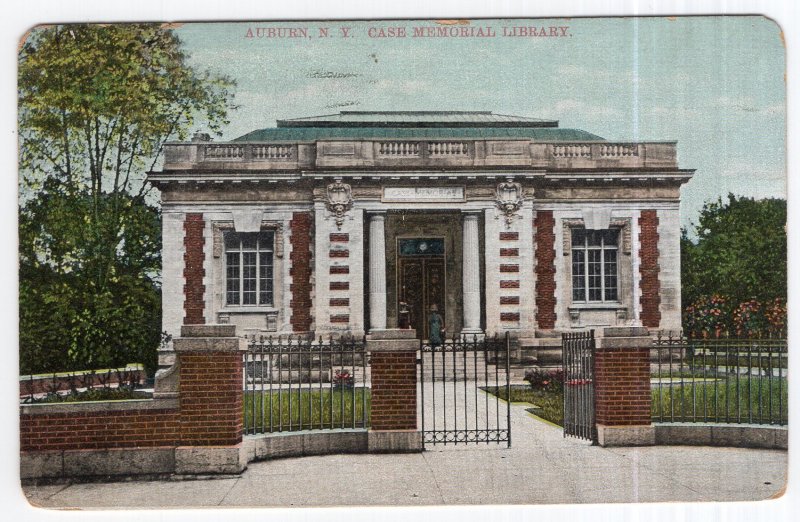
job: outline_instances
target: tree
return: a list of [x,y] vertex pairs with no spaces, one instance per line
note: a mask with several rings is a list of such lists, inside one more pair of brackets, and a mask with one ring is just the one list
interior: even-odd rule
[[119,357],[154,358],[160,332],[160,211],[148,202],[151,186],[144,182],[146,171],[154,168],[165,140],[185,138],[196,121],[202,121],[217,134],[232,106],[231,80],[192,69],[178,37],[170,29],[154,24],[122,24],[118,25],[66,25],[35,29],[19,51],[19,113],[21,192],[20,227],[20,328],[22,368],[28,371],[56,364],[96,367],[128,361]]
[[[758,200],[729,194],[726,203],[721,199],[705,204],[694,228],[697,238],[692,240],[685,229],[681,236],[682,293],[684,309],[718,295],[734,313],[735,308],[754,301],[764,307],[777,302],[785,303],[787,292],[787,275],[786,200],[773,198]],[[734,318],[725,318],[730,322]]]

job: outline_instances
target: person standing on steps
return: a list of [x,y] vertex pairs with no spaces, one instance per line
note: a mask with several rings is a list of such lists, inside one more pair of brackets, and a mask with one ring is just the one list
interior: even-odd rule
[[444,321],[442,317],[438,312],[438,306],[434,304],[430,306],[429,325],[429,342],[432,347],[434,347],[442,345],[444,341],[445,329]]

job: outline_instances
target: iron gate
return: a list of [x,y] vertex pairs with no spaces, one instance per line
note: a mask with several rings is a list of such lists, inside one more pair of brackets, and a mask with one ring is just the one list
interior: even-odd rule
[[584,332],[562,333],[562,339],[564,386],[564,436],[572,436],[597,442],[597,432],[595,422],[594,383],[594,355],[595,345],[594,330]]
[[510,341],[507,333],[504,337],[455,337],[435,346],[421,342],[419,365],[419,374],[421,405],[421,423],[424,444],[498,443],[505,442],[511,446],[510,401],[502,401],[500,396],[508,398],[510,393],[509,374]]

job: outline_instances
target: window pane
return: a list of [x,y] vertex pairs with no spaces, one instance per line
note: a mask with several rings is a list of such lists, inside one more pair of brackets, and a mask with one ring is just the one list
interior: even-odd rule
[[617,250],[605,250],[604,264],[605,301],[614,301],[618,300],[617,289]]
[[226,304],[233,305],[239,304],[240,276],[239,257],[239,253],[233,252],[226,254]]
[[601,240],[603,236],[603,231],[592,230],[587,232],[588,246],[592,247],[593,246],[597,247],[601,246]]
[[573,250],[572,257],[572,274],[573,296],[573,301],[585,301],[586,297],[585,284],[585,250]]
[[588,250],[587,255],[588,261],[587,265],[588,279],[588,287],[589,301],[602,301],[601,284],[601,250]]
[[259,304],[264,305],[271,305],[273,301],[273,277],[272,254],[271,252],[260,252],[259,255]]
[[249,233],[245,234],[239,234],[242,242],[242,248],[248,250],[256,250],[257,246],[258,234]]
[[226,251],[232,251],[239,250],[240,245],[238,235],[232,232],[224,232],[224,239],[225,247]]
[[256,256],[256,252],[244,252],[242,255],[243,262],[242,271],[242,304],[247,305],[256,305],[256,287],[257,279]]
[[572,228],[571,232],[572,234],[572,241],[571,243],[573,247],[577,247],[584,246],[585,242],[586,234],[586,230],[582,228]]
[[604,241],[605,246],[616,246],[618,243],[619,229],[610,229],[602,231],[602,234]]
[[259,251],[272,251],[274,242],[274,232],[270,231],[266,231],[259,234]]

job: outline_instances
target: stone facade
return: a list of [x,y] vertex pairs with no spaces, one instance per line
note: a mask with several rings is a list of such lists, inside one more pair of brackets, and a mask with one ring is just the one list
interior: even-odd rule
[[[164,168],[148,178],[162,191],[164,330],[174,335],[182,324],[229,323],[245,334],[363,335],[372,330],[398,327],[400,307],[410,307],[413,326],[422,338],[431,304],[440,307],[448,335],[509,333],[520,339],[579,328],[621,326],[680,329],[679,187],[691,178],[693,171],[678,168],[675,142],[613,143],[584,131],[560,128],[555,121],[472,112],[396,113],[344,112],[338,115],[278,121],[278,127],[259,130],[230,142],[216,143],[201,135],[195,141],[166,144]],[[242,254],[230,255],[230,244],[236,244]]]

